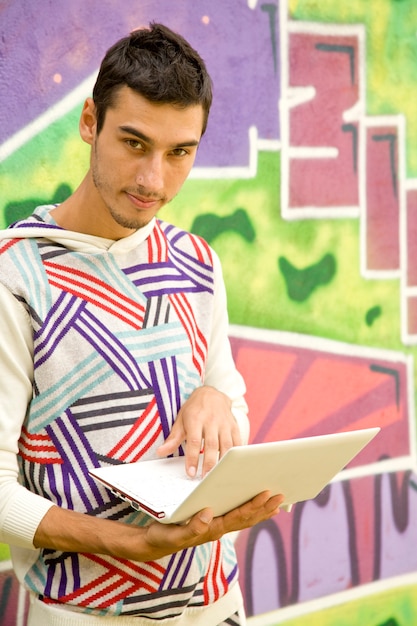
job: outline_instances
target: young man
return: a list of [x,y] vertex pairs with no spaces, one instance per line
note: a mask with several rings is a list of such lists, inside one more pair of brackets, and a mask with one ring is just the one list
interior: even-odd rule
[[208,472],[227,449],[248,439],[244,383],[235,368],[228,343],[225,292],[218,258],[204,241],[156,218],[158,211],[178,193],[193,164],[211,106],[211,83],[203,61],[184,39],[161,25],[153,24],[116,43],[105,55],[91,99],[85,101],[80,120],[80,137],[91,146],[90,169],[73,195],[60,205],[38,207],[31,217],[2,232],[0,240],[0,328],[2,371],[0,385],[0,540],[11,544],[15,572],[31,594],[30,626],[81,625],[197,625],[239,624],[242,601],[237,580],[237,563],[229,532],[249,527],[274,515],[281,500],[264,492],[243,506],[215,519],[208,508],[195,515],[187,525],[162,525],[137,512],[89,478],[88,468],[184,453],[185,472],[194,477],[200,450],[204,448],[203,472]]

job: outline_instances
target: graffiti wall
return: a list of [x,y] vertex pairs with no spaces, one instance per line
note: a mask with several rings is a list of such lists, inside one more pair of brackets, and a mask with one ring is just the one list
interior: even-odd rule
[[[271,0],[125,0],[122,4],[106,0],[7,0],[0,4],[0,228],[29,213],[37,204],[61,201],[77,186],[88,164],[88,151],[79,138],[77,124],[83,100],[89,95],[103,53],[114,41],[139,25],[158,20],[183,34],[204,56],[215,83],[215,99],[209,124],[192,175],[179,196],[163,212],[162,217],[205,237],[221,257],[228,294],[231,340],[236,362],[247,381],[252,443],[379,425],[382,433],[315,500],[297,504],[292,510],[241,534],[236,539],[242,586],[250,625],[407,626],[417,621],[417,474],[415,441],[417,308],[417,4],[412,0]],[[13,577],[7,546],[0,546],[0,623],[9,626],[25,625],[27,599]]]

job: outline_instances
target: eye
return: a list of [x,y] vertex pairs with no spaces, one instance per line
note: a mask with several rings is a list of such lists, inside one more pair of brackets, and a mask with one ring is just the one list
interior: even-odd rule
[[141,141],[137,139],[127,139],[126,142],[126,144],[134,150],[142,150],[145,148],[144,147]]
[[175,148],[172,152],[173,156],[177,156],[180,157],[185,156],[190,153],[185,149],[183,148]]

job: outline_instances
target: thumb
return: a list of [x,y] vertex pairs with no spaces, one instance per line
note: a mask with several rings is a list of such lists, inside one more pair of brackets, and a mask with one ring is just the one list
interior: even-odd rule
[[170,433],[163,444],[157,449],[158,456],[166,456],[176,451],[185,440],[185,433],[179,421],[176,421],[174,424]]
[[186,525],[187,530],[190,537],[197,537],[203,535],[207,532],[209,526],[213,520],[213,513],[211,508],[205,508],[196,514],[190,519]]

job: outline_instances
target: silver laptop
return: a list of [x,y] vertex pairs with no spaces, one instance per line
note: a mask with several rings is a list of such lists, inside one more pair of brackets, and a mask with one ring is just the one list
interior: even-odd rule
[[163,523],[182,523],[203,508],[212,507],[215,516],[221,515],[247,501],[264,490],[270,490],[272,495],[283,494],[285,499],[280,507],[289,510],[294,503],[315,498],[322,490],[379,432],[379,427],[346,432],[274,442],[247,445],[231,448],[205,477],[192,479],[186,476],[184,457],[166,458],[90,469],[90,475],[136,509]]

